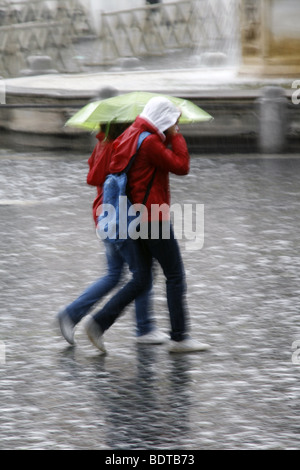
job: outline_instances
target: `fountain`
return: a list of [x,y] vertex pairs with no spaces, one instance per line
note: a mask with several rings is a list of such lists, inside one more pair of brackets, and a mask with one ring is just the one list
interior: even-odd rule
[[194,56],[196,65],[202,67],[237,67],[239,63],[240,59],[239,20],[239,3],[235,0],[211,0],[208,2],[203,0],[196,3],[198,29],[197,38],[197,44]]
[[279,77],[288,76],[299,76],[300,72],[300,30],[299,26],[300,4],[298,0],[242,0],[241,30],[242,58],[242,64],[240,72],[249,75],[255,75]]
[[[235,149],[234,142],[244,140],[253,150],[274,151],[274,147],[263,141],[263,135],[273,135],[264,130],[266,126],[284,130],[275,151],[281,151],[286,148],[286,140],[292,137],[293,142],[299,139],[300,128],[297,105],[298,88],[292,87],[300,70],[299,51],[300,39],[296,19],[300,9],[298,0],[191,0],[167,1],[151,4],[136,0],[134,8],[127,10],[101,11],[101,29],[92,37],[88,35],[83,39],[80,35],[86,33],[85,23],[81,24],[77,10],[68,8],[67,23],[75,15],[78,20],[73,26],[80,36],[81,58],[81,73],[72,73],[68,70],[60,68],[62,61],[46,61],[48,53],[30,51],[33,60],[31,68],[23,77],[6,80],[5,87],[7,104],[0,107],[0,126],[10,131],[27,133],[34,132],[45,137],[59,135],[65,146],[76,144],[77,132],[63,127],[67,118],[90,99],[95,99],[100,88],[110,85],[121,91],[141,90],[173,94],[191,99],[216,117],[212,126],[203,125],[192,132],[194,140],[201,141],[201,149],[204,141],[218,149],[218,142],[225,142]],[[14,56],[10,53],[6,56],[17,58],[19,53],[24,52],[23,44],[29,42],[32,28],[26,27],[28,41],[18,41],[18,52]],[[61,56],[63,50],[58,43],[54,44],[49,34],[49,45]],[[285,89],[284,97],[280,90],[267,90],[264,94],[264,87],[277,85]],[[41,41],[39,45],[43,44],[43,28],[38,20]],[[71,6],[70,0],[64,0],[58,5]],[[57,69],[59,73],[49,75],[45,72]],[[51,4],[58,6],[56,0],[50,0]],[[44,0],[35,0],[35,3],[42,4]],[[8,62],[2,59],[2,67]],[[283,127],[283,118],[288,125]],[[86,17],[91,20],[87,9]],[[44,19],[45,12],[39,16]],[[73,66],[77,61],[71,60]]]

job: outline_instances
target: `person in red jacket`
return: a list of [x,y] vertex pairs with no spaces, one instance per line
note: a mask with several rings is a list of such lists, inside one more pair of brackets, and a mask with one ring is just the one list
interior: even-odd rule
[[[174,235],[170,220],[168,211],[159,212],[150,210],[155,206],[163,204],[169,208],[170,201],[169,173],[180,175],[185,175],[189,173],[190,158],[185,139],[178,130],[177,123],[181,113],[168,99],[161,97],[155,97],[148,102],[140,116],[135,121],[114,143],[114,151],[110,166],[110,172],[117,173],[123,171],[134,154],[140,134],[146,130],[150,133],[143,142],[131,168],[128,173],[128,193],[130,200],[133,204],[142,204],[149,182],[153,178],[152,186],[146,204],[149,228],[148,233],[149,237],[140,241],[144,244],[144,263],[148,262],[150,267],[153,258],[157,260],[161,267],[166,278],[167,299],[170,317],[171,331],[170,352],[186,352],[207,349],[207,345],[191,339],[188,333],[189,328],[185,297],[185,275],[179,247]],[[121,312],[112,309],[109,303],[92,318],[90,323],[87,327],[87,332],[90,338],[95,330],[102,343],[102,335],[114,322],[119,316]],[[159,226],[159,238],[151,239],[152,227],[154,223]],[[167,223],[169,227],[169,238],[164,237],[162,227]],[[97,346],[97,340],[93,343]]]
[[[74,331],[75,327],[80,321],[102,297],[114,288],[118,283],[124,270],[125,264],[128,264],[131,271],[135,269],[135,258],[132,259],[129,252],[122,247],[117,247],[109,243],[104,242],[106,254],[108,270],[106,275],[98,280],[90,286],[74,301],[62,310],[58,315],[58,320],[61,332],[66,340],[71,344],[74,344]],[[89,171],[87,177],[87,183],[97,187],[97,195],[93,204],[93,216],[96,226],[103,198],[103,185],[106,178],[110,171],[109,169],[113,153],[113,141],[129,126],[115,123],[107,126],[106,132],[99,132],[96,137],[98,141],[91,156],[88,161],[89,167]],[[165,341],[166,336],[156,328],[154,320],[151,314],[151,281],[149,287],[135,299],[135,304],[137,331],[137,342],[142,343],[160,344]]]

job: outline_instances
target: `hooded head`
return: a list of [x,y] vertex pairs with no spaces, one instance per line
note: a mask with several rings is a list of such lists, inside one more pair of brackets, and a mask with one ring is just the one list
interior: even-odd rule
[[164,97],[154,97],[149,100],[140,116],[148,121],[158,129],[162,133],[172,126],[176,124],[181,114],[180,110],[174,105],[171,101]]

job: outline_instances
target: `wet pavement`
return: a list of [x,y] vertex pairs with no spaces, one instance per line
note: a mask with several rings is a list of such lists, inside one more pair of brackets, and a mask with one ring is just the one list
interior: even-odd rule
[[[91,212],[94,189],[85,184],[88,155],[55,154],[50,152],[31,154],[0,150],[0,304],[1,316],[0,339],[0,449],[75,449],[166,449],[207,450],[298,449],[300,445],[300,366],[295,341],[300,341],[299,282],[300,267],[299,244],[300,212],[300,159],[297,155],[285,156],[236,155],[200,157],[193,156],[190,175],[184,178],[172,177],[173,202],[205,204],[205,239],[203,249],[196,251],[186,251],[181,240],[188,284],[188,301],[194,337],[211,345],[210,351],[185,355],[170,355],[165,346],[137,346],[134,337],[134,314],[131,306],[106,335],[107,356],[102,357],[86,340],[82,326],[78,327],[76,348],[69,347],[53,327],[53,320],[58,310],[73,299],[90,283],[106,272],[103,248],[95,236]],[[154,298],[157,322],[161,329],[168,331],[168,318],[163,277],[156,271]]]

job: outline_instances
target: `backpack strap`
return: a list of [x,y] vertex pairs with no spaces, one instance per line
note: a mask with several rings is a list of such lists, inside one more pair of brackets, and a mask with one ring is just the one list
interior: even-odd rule
[[152,133],[145,131],[139,135],[136,152],[135,153],[131,158],[128,164],[122,172],[123,173],[128,173],[128,172],[132,166],[133,163],[138,152],[140,147],[145,139],[147,137]]
[[[151,179],[148,184],[146,192],[142,204],[145,205],[149,195],[154,179],[155,178],[156,168],[155,168],[152,175]],[[141,133],[139,137],[137,148],[138,150],[141,145],[143,141],[150,133],[146,131],[142,133]]]
[[150,132],[146,131],[142,132],[139,136],[139,137],[137,145],[137,149],[138,151],[140,147],[145,138],[151,134]]
[[[143,131],[139,136],[138,140],[136,153],[132,156],[127,166],[123,171],[122,173],[128,173],[128,172],[132,166],[133,163],[137,154],[138,154],[139,149],[141,146],[146,137],[148,137],[151,133],[147,131]],[[154,179],[156,171],[156,168],[155,168],[150,181],[148,184],[144,198],[142,204],[145,205],[149,195]]]

